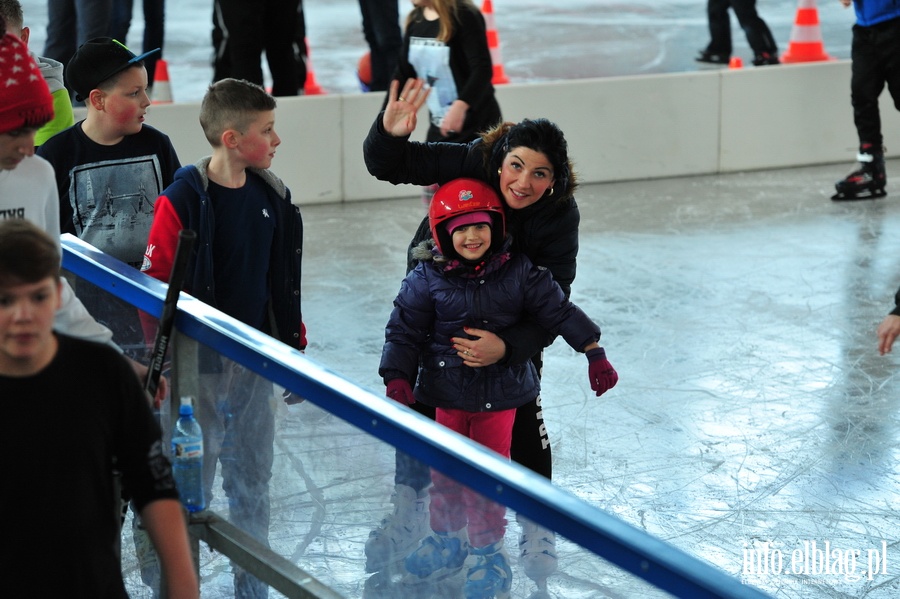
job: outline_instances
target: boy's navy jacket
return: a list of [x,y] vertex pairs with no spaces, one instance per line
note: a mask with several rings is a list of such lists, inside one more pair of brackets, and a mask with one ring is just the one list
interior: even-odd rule
[[[208,190],[207,168],[210,160],[208,156],[196,164],[183,167],[176,172],[174,181],[157,200],[142,271],[160,280],[168,280],[177,244],[178,234],[181,229],[190,229],[197,233],[193,259],[189,262],[185,289],[195,297],[216,308],[213,252],[215,217]],[[301,269],[303,225],[299,207],[292,204],[289,190],[281,180],[270,171],[250,168],[247,172],[247,177],[259,177],[264,182],[271,204],[274,208],[279,229],[274,237],[269,268],[269,321],[263,331],[294,348],[304,349],[307,344],[301,318]]]
[[386,329],[386,337],[379,372],[386,382],[395,378],[404,378],[412,383],[419,376],[414,392],[416,400],[430,406],[476,412],[513,409],[535,400],[540,391],[539,376],[532,362],[476,368],[465,366],[452,345],[451,337],[465,337],[464,326],[494,331],[506,328],[529,316],[544,329],[563,336],[569,345],[581,353],[586,345],[599,340],[601,331],[582,310],[568,300],[547,269],[534,266],[525,255],[500,253],[490,257],[482,274],[475,276],[447,273],[446,264],[424,259],[403,281]]

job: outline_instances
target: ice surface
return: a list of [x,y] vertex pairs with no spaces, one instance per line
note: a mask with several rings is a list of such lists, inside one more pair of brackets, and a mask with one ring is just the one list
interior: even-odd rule
[[[572,298],[601,324],[604,345],[622,380],[603,398],[592,397],[585,379],[586,361],[560,342],[548,349],[544,377],[544,411],[554,449],[554,482],[589,502],[778,597],[793,599],[828,596],[887,598],[898,594],[896,498],[900,490],[897,358],[878,356],[874,328],[891,308],[900,277],[900,206],[892,199],[839,203],[828,200],[833,184],[852,164],[738,174],[585,186],[577,195],[582,212],[578,274]],[[281,408],[271,541],[278,550],[323,580],[334,580],[347,597],[360,597],[366,576],[362,548],[367,534],[389,508],[393,452],[310,404]],[[385,322],[404,270],[404,249],[424,210],[416,199],[305,207],[304,312],[311,343],[307,354],[351,379],[380,393],[377,371]],[[745,572],[745,559],[768,546],[787,555],[828,541],[832,551],[861,552],[855,575],[862,573],[868,551],[887,547],[888,573],[855,579],[849,574]],[[550,591],[557,597],[651,597],[660,595],[569,544],[561,543],[560,573],[550,578]],[[227,597],[230,587],[227,559],[204,555],[204,597]],[[513,597],[527,597],[535,588],[517,572]],[[514,545],[517,527],[511,514],[508,541]],[[900,172],[900,160],[888,162],[888,172]]]

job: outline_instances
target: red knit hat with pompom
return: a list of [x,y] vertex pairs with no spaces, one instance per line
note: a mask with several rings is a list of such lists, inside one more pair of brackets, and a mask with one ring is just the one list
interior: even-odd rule
[[35,62],[31,57],[26,45],[18,38],[11,34],[4,34],[0,40],[0,133],[6,133],[27,127],[39,128],[51,120],[54,114],[52,98],[48,86]]

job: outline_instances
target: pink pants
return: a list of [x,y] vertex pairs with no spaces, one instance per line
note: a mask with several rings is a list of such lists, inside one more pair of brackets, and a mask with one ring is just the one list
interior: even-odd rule
[[[432,468],[430,520],[432,530],[436,532],[453,532],[467,527],[469,542],[473,547],[483,547],[503,539],[505,531],[505,506],[489,500],[458,482]],[[436,412],[436,422],[479,443],[509,459],[513,423],[516,415],[516,409],[494,412],[473,412],[438,408]]]

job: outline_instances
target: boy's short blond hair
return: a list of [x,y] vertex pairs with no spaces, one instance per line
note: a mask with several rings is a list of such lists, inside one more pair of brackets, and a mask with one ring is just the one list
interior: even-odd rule
[[199,117],[201,126],[208,141],[214,147],[221,145],[222,134],[227,130],[232,129],[243,133],[261,112],[274,110],[276,106],[275,98],[268,94],[263,87],[245,80],[226,78],[211,84],[202,100]]

